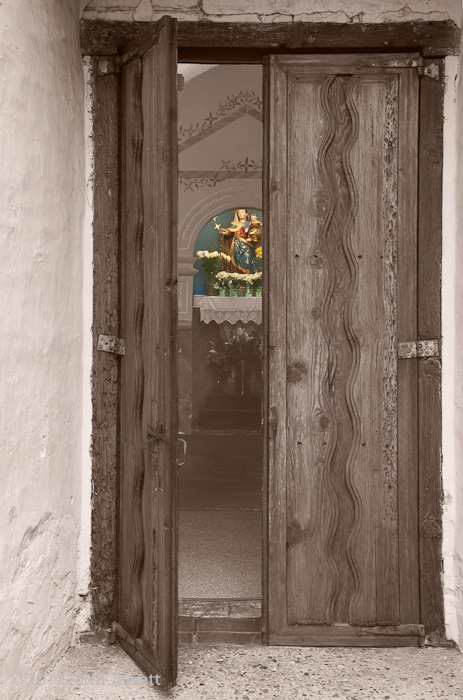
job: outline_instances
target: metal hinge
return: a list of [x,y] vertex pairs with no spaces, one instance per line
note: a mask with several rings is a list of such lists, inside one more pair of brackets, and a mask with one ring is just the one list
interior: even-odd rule
[[107,352],[119,355],[125,355],[125,341],[115,336],[111,336],[107,335],[99,334],[98,339],[97,349],[101,351]]
[[424,61],[423,59],[419,59],[417,68],[419,77],[428,77],[436,81],[439,81],[440,77],[439,63],[435,62]]
[[184,74],[177,74],[177,91],[182,91],[184,87],[185,83],[185,79],[183,75]]
[[114,74],[118,74],[121,68],[120,63],[120,56],[113,56],[111,57],[99,57],[97,67],[97,74],[99,77]]
[[439,341],[435,339],[431,340],[411,341],[398,343],[398,359],[407,359],[429,357],[439,357]]
[[147,426],[147,432],[148,440],[163,441],[169,443],[170,439],[168,433],[164,432],[164,426],[159,421],[154,428]]

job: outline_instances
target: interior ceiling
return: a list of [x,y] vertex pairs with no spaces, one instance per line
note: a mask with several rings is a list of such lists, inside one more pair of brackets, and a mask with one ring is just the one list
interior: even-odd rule
[[189,63],[181,64],[181,62],[178,66],[178,72],[184,76],[185,84],[192,79],[197,76],[213,68],[217,67],[217,64],[195,64]]

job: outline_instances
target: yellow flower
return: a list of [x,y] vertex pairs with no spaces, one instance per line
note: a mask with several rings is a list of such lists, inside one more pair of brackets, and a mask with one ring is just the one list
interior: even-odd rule
[[256,256],[261,259],[262,257],[262,246],[259,246],[256,250]]

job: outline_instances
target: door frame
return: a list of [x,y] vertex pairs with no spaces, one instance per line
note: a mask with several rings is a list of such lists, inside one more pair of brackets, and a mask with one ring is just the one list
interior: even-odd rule
[[[97,350],[99,333],[120,337],[120,216],[119,195],[120,87],[117,57],[120,49],[151,26],[151,22],[106,22],[98,20],[82,20],[81,25],[82,54],[91,56],[94,162],[93,287],[92,454],[92,532],[91,583],[93,593],[91,625],[96,630],[109,627],[116,616],[118,605],[118,542],[120,360],[119,356]],[[420,90],[418,244],[418,338],[409,340],[441,339],[442,182],[443,136],[444,56],[458,54],[460,31],[453,22],[412,22],[381,24],[283,23],[268,24],[192,22],[178,21],[179,60],[201,62],[261,63],[265,54],[294,52],[325,53],[419,51],[426,65],[437,66],[440,78],[422,77]],[[438,645],[445,636],[442,572],[442,502],[441,359],[418,357],[419,515],[420,615],[430,643]],[[267,626],[264,615],[263,628],[265,642]],[[264,578],[264,611],[266,606],[266,586]],[[264,428],[264,446],[268,423],[267,419]],[[268,473],[264,457],[264,480]],[[264,543],[264,563],[268,548]]]

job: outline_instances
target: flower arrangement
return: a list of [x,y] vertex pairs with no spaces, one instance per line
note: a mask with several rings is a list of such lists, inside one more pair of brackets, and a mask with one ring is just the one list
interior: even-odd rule
[[222,260],[231,261],[231,257],[222,252],[215,250],[211,251],[205,250],[198,250],[196,253],[197,258],[201,260],[203,268],[207,274],[213,273],[217,272],[218,267]]
[[238,327],[229,340],[224,343],[225,347],[227,348],[226,353],[235,360],[243,360],[241,359],[260,361],[262,360],[262,338],[258,338],[244,330],[244,328]]
[[228,341],[224,343],[225,351],[231,358],[236,368],[236,393],[244,394],[246,381],[246,367],[250,365],[256,364],[260,365],[262,358],[262,337],[258,338],[253,335],[248,333],[242,328],[237,328],[235,332]]
[[222,260],[229,262],[231,261],[231,257],[222,252],[215,250],[199,250],[195,253],[197,257],[201,262],[204,270],[207,276],[207,294],[210,295],[213,293],[213,276],[217,273],[222,262]]
[[216,281],[213,287],[219,291],[219,295],[226,296],[227,292],[232,296],[237,296],[240,288],[244,287],[246,295],[252,296],[252,288],[253,284],[258,289],[262,287],[262,273],[231,273],[223,271],[215,275]]
[[221,342],[217,343],[210,341],[211,348],[208,352],[206,359],[207,364],[213,365],[223,372],[226,373],[230,372],[232,364],[232,360],[230,354],[226,352],[226,350]]
[[246,387],[252,375],[253,369],[261,367],[262,355],[262,339],[247,332],[242,328],[237,328],[228,340],[224,341],[219,337],[217,342],[210,341],[211,347],[207,354],[206,361],[215,371],[217,386],[217,391],[223,393],[224,385],[227,381],[226,375],[232,372],[235,382],[235,393],[242,394],[246,393]]

